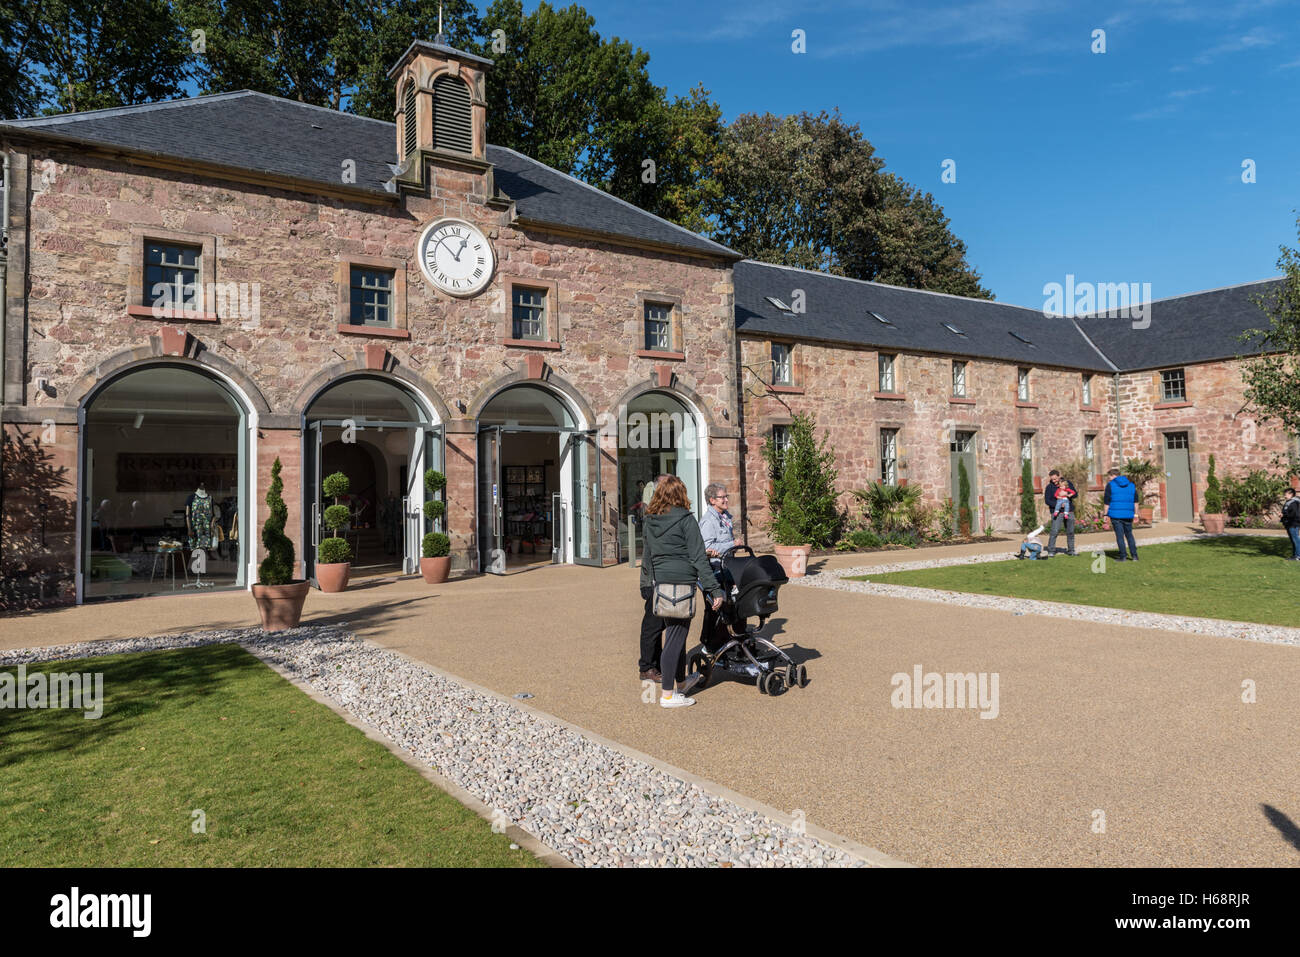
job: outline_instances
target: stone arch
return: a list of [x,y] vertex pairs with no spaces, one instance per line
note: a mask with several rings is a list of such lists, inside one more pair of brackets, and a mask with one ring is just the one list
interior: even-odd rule
[[390,379],[415,391],[430,404],[440,424],[445,424],[452,419],[452,414],[435,388],[426,380],[400,364],[390,363],[391,368],[377,369],[370,367],[363,357],[337,362],[325,367],[305,383],[292,400],[291,406],[293,414],[304,415],[312,402],[331,385],[344,378],[361,374],[383,379]]
[[187,335],[189,348],[182,354],[170,354],[164,350],[161,336],[151,336],[149,344],[116,353],[102,361],[78,380],[70,389],[70,401],[76,407],[81,409],[108,380],[137,369],[162,364],[168,364],[215,372],[235,385],[247,400],[251,410],[261,415],[269,413],[272,409],[257,384],[238,366],[216,355],[199,341]]
[[514,385],[532,384],[550,388],[562,396],[586,423],[586,428],[596,428],[597,417],[592,407],[573,385],[557,375],[548,366],[541,377],[530,377],[525,369],[505,374],[480,388],[469,403],[466,417],[477,421],[485,407],[497,394]]
[[611,405],[607,411],[609,416],[616,422],[620,409],[641,395],[651,392],[663,392],[680,399],[689,407],[697,411],[703,420],[708,436],[715,436],[727,427],[718,424],[703,399],[690,387],[674,375],[671,385],[661,387],[653,377],[634,384],[624,391]]

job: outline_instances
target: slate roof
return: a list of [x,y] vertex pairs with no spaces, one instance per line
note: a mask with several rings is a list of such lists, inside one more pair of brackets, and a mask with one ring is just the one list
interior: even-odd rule
[[1239,336],[1250,329],[1268,327],[1270,317],[1253,301],[1260,296],[1267,297],[1285,281],[1280,277],[1152,301],[1146,316],[1150,323],[1147,328],[1134,328],[1133,319],[1093,315],[1076,319],[1078,326],[1121,371],[1134,371],[1216,360],[1258,353],[1256,345],[1241,342]]
[[[393,178],[396,155],[395,126],[391,123],[246,90],[230,93],[0,123],[0,132],[9,127],[90,143],[280,176],[392,198],[386,184]],[[487,159],[496,165],[495,181],[499,190],[516,201],[517,214],[527,222],[574,228],[593,233],[653,242],[689,251],[739,260],[738,253],[512,150],[489,145]],[[355,160],[356,184],[342,183],[343,161]]]
[[[877,349],[1016,361],[1033,366],[1052,366],[1104,372],[1114,370],[1068,318],[1046,318],[1041,311],[989,301],[904,288],[745,260],[734,267],[737,325],[739,332],[789,336],[798,339],[850,344]],[[806,312],[790,316],[766,299],[770,295],[790,307],[796,288],[804,291]],[[946,324],[961,330],[962,336],[946,328]],[[889,321],[884,325],[872,312]]]

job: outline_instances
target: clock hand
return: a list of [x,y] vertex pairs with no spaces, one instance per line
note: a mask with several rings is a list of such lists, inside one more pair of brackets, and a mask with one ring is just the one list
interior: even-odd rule
[[469,242],[468,238],[462,240],[462,243],[460,248],[457,252],[453,254],[456,261],[459,263],[461,255]]

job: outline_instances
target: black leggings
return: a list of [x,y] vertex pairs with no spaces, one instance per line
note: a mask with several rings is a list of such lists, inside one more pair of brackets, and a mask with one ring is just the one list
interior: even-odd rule
[[691,619],[663,619],[665,627],[664,645],[661,661],[662,687],[665,692],[672,692],[675,686],[675,678],[685,646]]

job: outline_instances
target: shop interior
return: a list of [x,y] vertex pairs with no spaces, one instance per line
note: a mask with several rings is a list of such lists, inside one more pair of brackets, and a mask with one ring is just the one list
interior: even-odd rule
[[554,497],[560,490],[558,460],[566,434],[528,433],[507,433],[502,436],[501,486],[503,497],[503,548],[508,566],[551,562],[555,531],[553,509]]

